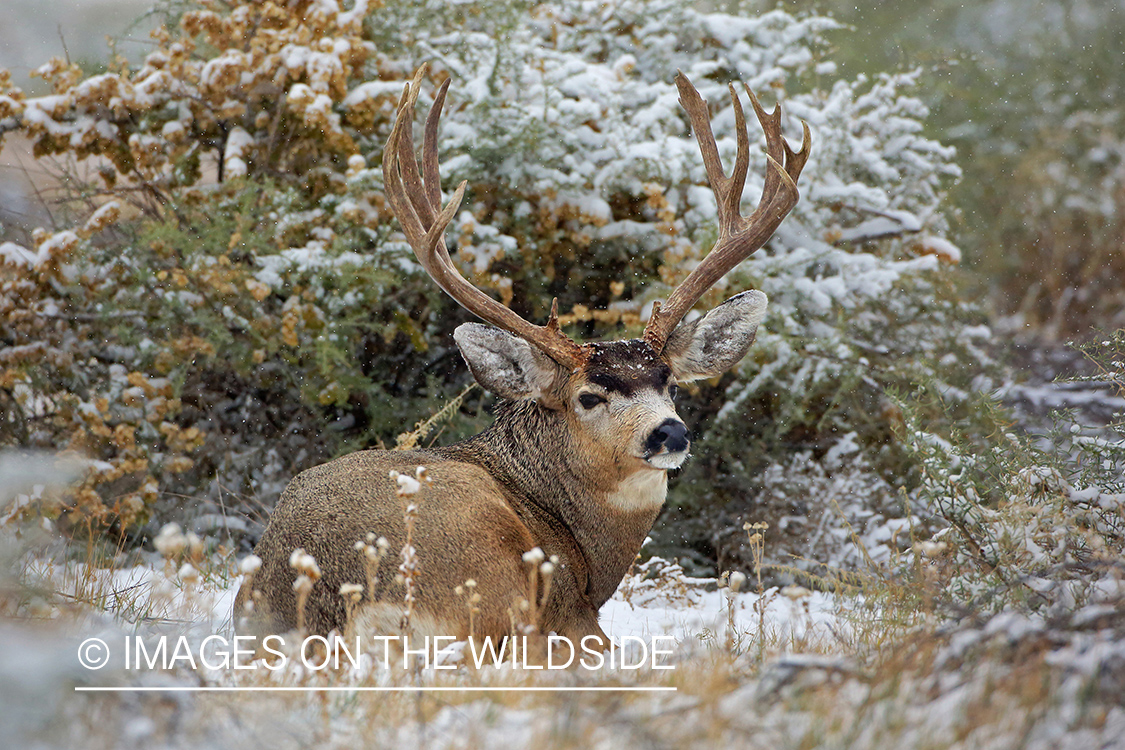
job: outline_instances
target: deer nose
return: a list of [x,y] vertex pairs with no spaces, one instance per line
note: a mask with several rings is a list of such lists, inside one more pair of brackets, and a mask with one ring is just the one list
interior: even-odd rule
[[669,417],[663,422],[651,433],[646,442],[646,452],[650,455],[656,454],[663,447],[670,453],[686,451],[690,444],[690,437],[686,426],[680,421]]

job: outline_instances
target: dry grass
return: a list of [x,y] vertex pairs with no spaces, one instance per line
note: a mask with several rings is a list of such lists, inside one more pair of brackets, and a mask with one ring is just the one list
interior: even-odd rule
[[[912,526],[891,542],[892,558],[878,564],[853,529],[850,540],[867,566],[852,572],[821,566],[815,574],[773,558],[767,524],[745,523],[753,567],[749,576],[733,570],[714,580],[688,577],[679,565],[657,558],[637,563],[603,613],[603,626],[612,638],[639,633],[674,636],[668,663],[675,668],[534,670],[521,663],[477,666],[470,648],[451,648],[424,669],[374,645],[354,666],[338,650],[339,665],[321,669],[302,664],[297,637],[281,649],[285,660],[247,670],[203,663],[203,639],[232,636],[230,614],[239,574],[253,575],[254,565],[170,524],[154,540],[159,555],[65,541],[47,523],[0,530],[4,577],[0,582],[0,694],[6,699],[2,730],[20,746],[97,748],[273,746],[482,748],[496,746],[549,748],[630,747],[864,748],[1109,747],[1125,734],[1125,587],[1117,536],[1107,526],[1098,557],[1062,576],[1083,583],[1077,599],[1033,607],[1018,594],[1029,582],[979,567],[977,552],[950,532],[940,540],[918,538]],[[1067,522],[1074,510],[1066,483],[1027,482],[1023,472],[1012,485],[1021,494],[985,516],[1001,545],[999,564],[1017,571],[1029,564],[1017,552]],[[125,669],[119,657],[133,637],[152,645],[161,635],[195,655],[163,669]],[[119,658],[98,672],[78,665],[78,643],[99,636]],[[424,509],[426,476],[391,477],[400,485],[406,516]],[[386,545],[373,537],[356,548],[371,561],[370,577],[387,573]],[[554,567],[534,551],[526,558],[531,593]],[[424,551],[408,546],[397,572],[406,579]],[[533,634],[539,601],[514,606]],[[770,571],[795,576],[803,585],[767,587]],[[85,686],[145,688],[151,692],[78,692]],[[316,562],[296,553],[293,564],[315,580]],[[475,590],[465,581],[461,593],[471,611]],[[411,600],[403,601],[403,629],[409,629]],[[308,653],[313,665],[330,655],[322,648]],[[1012,591],[980,594],[999,580]]]
[[[940,557],[914,559],[916,575],[892,577],[889,569],[851,579],[860,583],[830,597],[830,611],[809,607],[812,591],[799,587],[742,594],[737,576],[724,593],[657,558],[636,568],[618,594],[622,611],[714,609],[715,629],[679,627],[670,670],[534,671],[508,667],[476,669],[468,658],[452,670],[386,668],[368,657],[359,669],[208,670],[183,667],[158,672],[83,671],[74,664],[75,634],[99,633],[111,643],[135,634],[223,632],[222,609],[234,584],[236,561],[213,554],[198,562],[198,577],[182,580],[187,546],[164,564],[126,570],[110,556],[84,562],[49,562],[44,547],[23,555],[18,582],[40,592],[38,606],[15,606],[2,629],[7,648],[22,647],[34,662],[65,664],[43,677],[23,673],[27,693],[46,694],[54,712],[33,725],[23,721],[12,730],[46,747],[231,747],[267,743],[279,747],[380,746],[474,748],[504,744],[516,747],[755,747],[782,748],[839,747],[1093,747],[1125,729],[1116,688],[1125,677],[1125,610],[1102,603],[1052,618],[1017,614],[956,620],[938,604],[949,570]],[[99,685],[317,688],[292,693],[75,693],[74,685]],[[675,692],[531,692],[527,688],[604,688],[608,687],[676,688]],[[761,536],[762,560],[769,562],[767,529],[748,529]],[[425,688],[412,692],[370,692],[363,688]],[[1044,745],[1057,732],[1075,744]]]

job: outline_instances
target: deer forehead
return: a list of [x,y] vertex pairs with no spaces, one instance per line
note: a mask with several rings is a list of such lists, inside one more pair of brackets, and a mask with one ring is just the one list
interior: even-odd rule
[[603,389],[608,393],[632,397],[641,392],[648,390],[662,391],[671,380],[672,372],[668,364],[641,339],[602,342],[589,345],[591,352],[584,371],[584,381]]

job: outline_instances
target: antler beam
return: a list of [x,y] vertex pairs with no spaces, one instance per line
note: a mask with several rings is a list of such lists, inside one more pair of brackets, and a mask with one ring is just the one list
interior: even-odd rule
[[467,183],[462,181],[446,206],[442,209],[437,150],[437,132],[441,114],[450,80],[444,81],[438,89],[425,124],[421,172],[414,153],[412,128],[417,100],[425,70],[423,65],[406,86],[399,103],[396,120],[384,151],[383,166],[385,189],[388,201],[421,265],[440,287],[464,308],[486,321],[526,340],[560,365],[570,368],[579,366],[586,357],[585,349],[565,335],[559,327],[557,299],[553,301],[550,318],[545,326],[534,325],[472,285],[460,273],[450,258],[443,235],[461,205]]
[[742,106],[734,85],[729,86],[736,121],[737,155],[731,177],[725,176],[711,126],[707,103],[683,73],[679,72],[675,80],[680,93],[680,103],[687,112],[701,151],[709,181],[717,202],[719,226],[719,236],[711,252],[672,293],[664,306],[656,302],[643,338],[657,352],[662,351],[669,335],[678,323],[710,287],[743,260],[765,244],[799,199],[796,183],[811,151],[811,135],[808,125],[803,123],[802,149],[794,153],[781,133],[781,104],[767,115],[749,86],[745,88],[766,137],[767,168],[762,194],[757,209],[748,217],[742,217],[739,208],[749,164],[749,143]]

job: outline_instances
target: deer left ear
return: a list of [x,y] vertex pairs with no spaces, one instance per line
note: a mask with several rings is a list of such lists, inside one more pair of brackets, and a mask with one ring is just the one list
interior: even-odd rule
[[768,300],[765,294],[757,290],[751,290],[734,296],[696,320],[678,325],[669,336],[663,351],[663,356],[671,368],[676,379],[681,382],[716,376],[737,364],[747,353],[755,338],[757,328],[765,315]]

